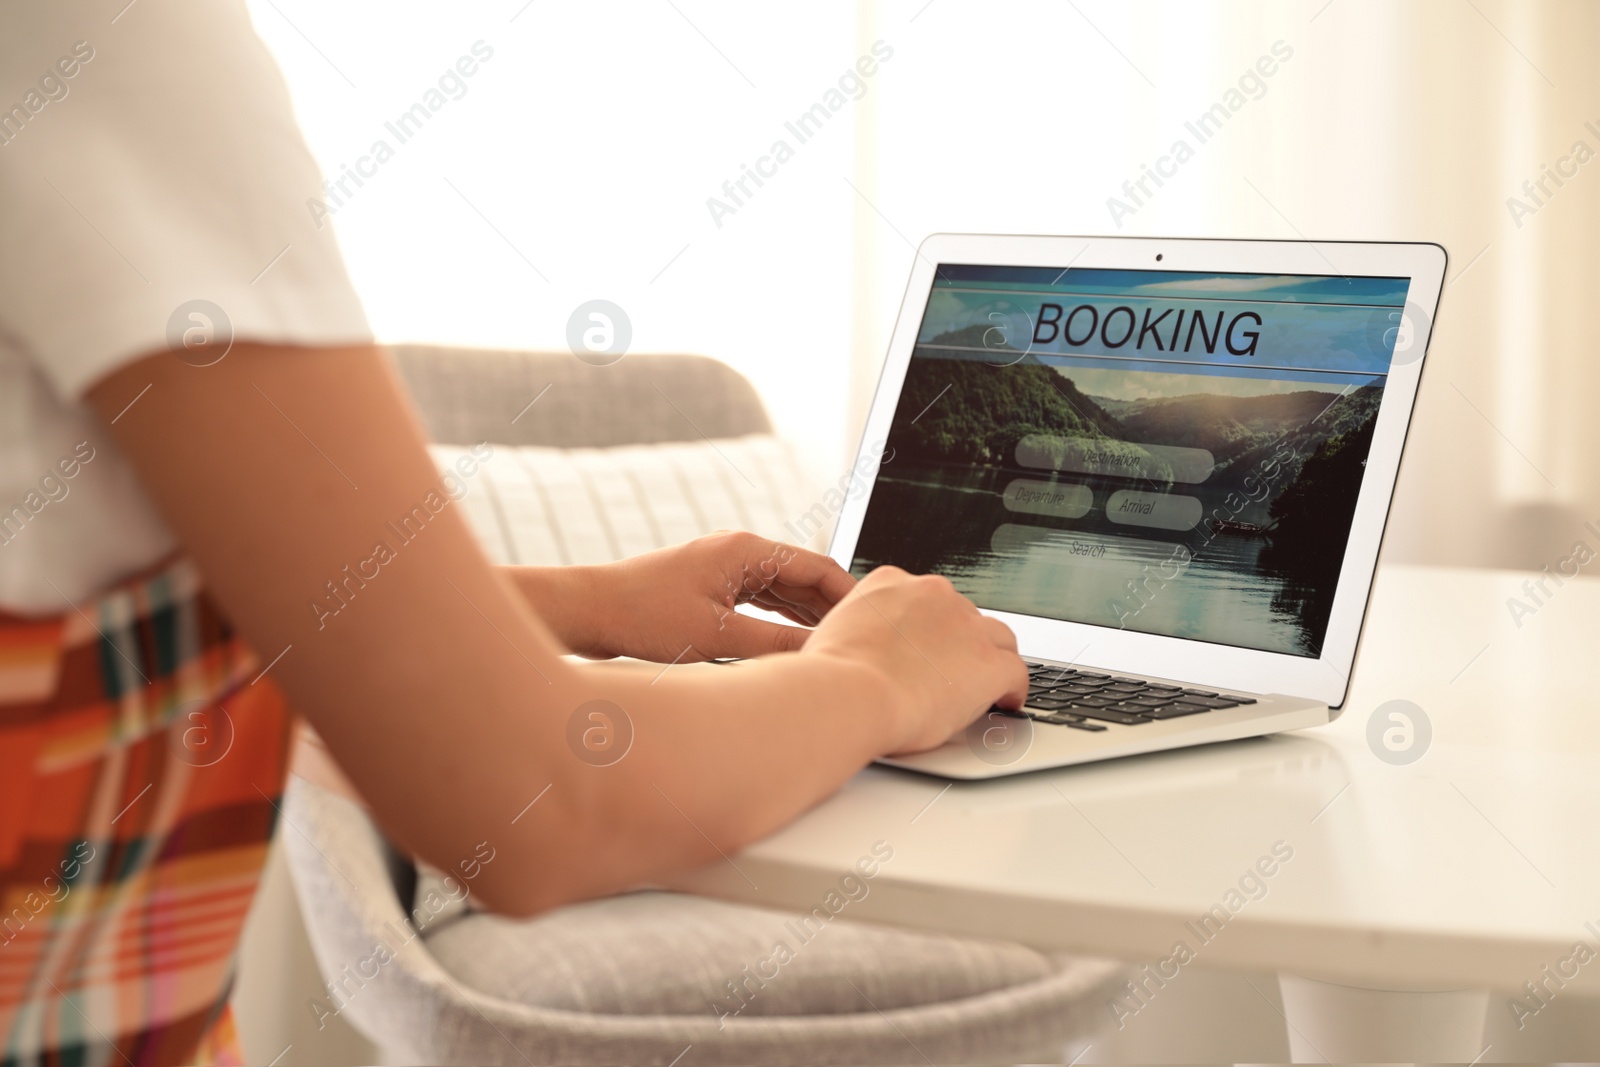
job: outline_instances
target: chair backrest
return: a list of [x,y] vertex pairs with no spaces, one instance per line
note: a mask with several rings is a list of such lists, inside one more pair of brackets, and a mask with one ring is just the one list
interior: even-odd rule
[[610,366],[593,366],[567,353],[508,351],[404,344],[390,349],[396,367],[418,406],[432,441],[447,444],[493,443],[571,448],[602,447],[725,438],[771,432],[771,423],[755,389],[739,372],[705,356],[633,354]]

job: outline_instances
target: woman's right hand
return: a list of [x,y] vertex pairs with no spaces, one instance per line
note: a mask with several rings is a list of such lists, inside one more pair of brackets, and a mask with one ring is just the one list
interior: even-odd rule
[[843,660],[877,674],[890,698],[894,724],[891,754],[918,752],[939,746],[994,705],[1020,708],[1026,697],[1029,673],[1017,653],[1016,637],[1004,623],[985,616],[944,577],[935,575],[914,576],[896,567],[886,566],[874,570],[826,614],[798,655]]

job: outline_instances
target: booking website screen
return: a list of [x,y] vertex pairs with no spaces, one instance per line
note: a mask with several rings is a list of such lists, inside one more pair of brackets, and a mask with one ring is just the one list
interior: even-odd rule
[[980,607],[1307,657],[1320,655],[1410,280],[1393,278],[945,265],[939,266],[851,564],[857,577],[882,564],[945,575]]

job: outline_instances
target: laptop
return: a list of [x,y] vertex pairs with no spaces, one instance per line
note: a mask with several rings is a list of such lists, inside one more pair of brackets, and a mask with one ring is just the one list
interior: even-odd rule
[[1446,250],[1434,244],[940,234],[920,245],[853,470],[861,477],[842,502],[829,554],[858,578],[881,564],[946,576],[983,611],[1012,627],[1032,681],[1024,710],[987,712],[964,733],[937,749],[881,762],[951,779],[979,779],[1318,726],[1336,719],[1344,703],[1446,265]]

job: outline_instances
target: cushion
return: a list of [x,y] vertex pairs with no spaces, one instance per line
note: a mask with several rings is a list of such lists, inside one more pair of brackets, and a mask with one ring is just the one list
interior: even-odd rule
[[[570,449],[489,445],[491,456],[470,478],[460,504],[492,560],[501,564],[554,565],[605,563],[723,529],[739,529],[821,550],[834,518],[792,446],[767,433],[744,437],[609,448]],[[456,465],[469,451],[462,446],[434,445],[429,447],[441,472]]]
[[[646,891],[569,906],[533,920],[511,920],[479,913],[428,927],[423,936],[431,954],[448,970],[474,988],[514,1002],[549,1008],[615,1015],[704,1014],[715,1011],[748,1017],[891,1010],[970,997],[1048,978],[1059,969],[1050,957],[1015,944],[915,933],[837,918],[826,926],[800,927],[797,915],[668,892]],[[788,961],[774,951],[780,943],[788,948]]]
[[[422,940],[433,960],[469,988],[536,1012],[577,1013],[603,1030],[607,1019],[624,1028],[645,1021],[661,1033],[659,1063],[688,1051],[671,1045],[673,1033],[692,1044],[697,1062],[757,1064],[805,1063],[1078,1062],[1112,1020],[1108,1008],[1129,975],[1125,965],[1098,958],[1043,954],[1018,945],[904,931],[837,918],[801,938],[796,915],[660,891],[645,891],[566,907],[527,921],[472,913],[429,928]],[[762,1026],[787,1028],[760,1036]]]

